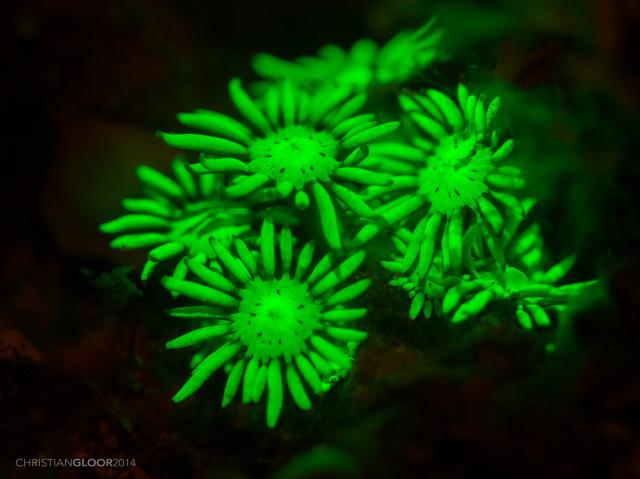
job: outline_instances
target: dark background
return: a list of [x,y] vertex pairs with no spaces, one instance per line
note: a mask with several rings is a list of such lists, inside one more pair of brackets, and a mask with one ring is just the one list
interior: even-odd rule
[[[640,319],[637,116],[640,105],[640,77],[638,69],[639,3],[631,0],[459,2],[455,5],[415,0],[302,2],[290,1],[125,1],[42,0],[9,3],[3,7],[2,132],[2,260],[0,320],[0,477],[266,477],[280,470],[280,477],[558,477],[640,478],[640,362],[638,358]],[[564,329],[555,355],[544,355],[549,333],[525,333],[501,317],[481,317],[471,327],[453,331],[437,321],[409,321],[406,297],[386,286],[374,262],[365,273],[378,280],[368,297],[370,340],[364,345],[351,379],[325,397],[315,399],[313,411],[301,414],[289,401],[276,431],[265,430],[263,408],[234,404],[224,411],[218,406],[223,383],[213,379],[194,399],[176,406],[169,399],[186,375],[185,355],[163,352],[162,344],[182,330],[162,314],[169,302],[156,286],[142,288],[124,264],[140,264],[143,255],[112,252],[96,225],[118,214],[120,198],[137,194],[134,166],[143,163],[166,169],[174,154],[157,141],[154,131],[175,128],[174,113],[198,107],[231,111],[225,86],[232,75],[252,80],[249,58],[260,50],[287,58],[310,53],[329,41],[346,47],[363,35],[384,42],[400,29],[417,26],[437,11],[449,32],[450,62],[417,79],[416,84],[495,83],[511,98],[514,128],[531,147],[523,153],[523,164],[531,166],[533,194],[541,198],[539,217],[548,246],[557,258],[574,250],[580,259],[571,280],[600,277],[610,300],[595,300]],[[14,469],[17,457],[134,457],[136,468],[112,470]]]

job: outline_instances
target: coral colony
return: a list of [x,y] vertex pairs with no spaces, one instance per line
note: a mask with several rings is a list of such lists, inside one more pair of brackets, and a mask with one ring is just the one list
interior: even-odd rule
[[[178,403],[195,393],[218,369],[227,375],[222,401],[223,408],[238,394],[243,403],[259,402],[266,395],[266,423],[274,428],[284,405],[285,387],[296,405],[305,411],[311,407],[310,393],[324,394],[351,371],[359,343],[366,339],[366,309],[361,298],[371,283],[370,279],[354,279],[372,242],[388,241],[386,257],[373,258],[369,266],[387,271],[392,286],[408,293],[407,311],[411,319],[436,315],[457,324],[488,313],[497,305],[525,330],[552,330],[555,315],[591,282],[558,285],[576,260],[573,255],[546,269],[547,256],[538,225],[526,219],[536,200],[522,195],[527,174],[510,163],[518,144],[501,132],[500,98],[489,98],[462,84],[439,89],[415,83],[425,70],[445,59],[442,30],[432,21],[416,31],[402,32],[381,47],[369,40],[358,41],[347,51],[333,44],[322,47],[317,55],[289,61],[267,54],[257,54],[252,63],[261,79],[246,90],[237,78],[229,82],[229,94],[237,112],[222,113],[204,110],[179,114],[180,132],[158,134],[166,143],[188,155],[173,162],[173,178],[143,165],[136,170],[144,189],[144,198],[122,200],[126,215],[101,225],[102,232],[117,235],[111,246],[120,249],[148,248],[148,259],[141,273],[144,281],[157,269],[163,272],[162,284],[182,305],[169,310],[169,315],[192,321],[192,330],[166,344],[167,349],[196,347],[190,377],[173,398]],[[376,111],[369,105],[374,87],[378,94],[396,97],[398,108]]]

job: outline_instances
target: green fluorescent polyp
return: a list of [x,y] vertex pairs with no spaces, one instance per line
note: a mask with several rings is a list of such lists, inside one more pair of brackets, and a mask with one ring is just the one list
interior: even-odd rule
[[436,19],[434,18],[420,28],[414,31],[402,31],[395,36],[381,48],[375,64],[375,76],[377,84],[397,84],[405,82],[418,73],[426,69],[436,61],[444,57],[441,46],[443,35],[443,30],[436,27]]
[[[530,280],[522,271],[508,266],[505,271],[496,268],[478,275],[473,279],[463,279],[460,283],[448,289],[442,300],[442,312],[451,318],[452,323],[459,323],[479,314],[492,302],[501,301],[508,301],[515,309],[515,315],[518,322],[524,329],[547,328],[553,326],[548,311],[561,311],[566,307],[566,303],[593,283],[588,282],[557,286],[549,282],[537,282]],[[545,281],[543,276],[540,281]]]
[[197,305],[175,308],[168,313],[177,317],[189,317],[205,321],[203,326],[166,343],[169,349],[193,346],[205,347],[208,352],[195,364],[190,378],[173,398],[177,403],[194,394],[217,369],[224,369],[229,373],[221,405],[226,406],[241,389],[244,403],[260,401],[266,392],[267,401],[266,418],[268,427],[275,427],[282,408],[285,385],[296,404],[304,410],[312,406],[306,389],[318,394],[324,392],[351,369],[353,352],[358,344],[366,338],[366,333],[353,328],[353,323],[366,315],[366,308],[349,308],[348,304],[364,293],[371,282],[366,280],[345,284],[363,262],[365,255],[360,251],[338,261],[331,253],[314,265],[312,261],[313,243],[306,243],[295,256],[291,231],[285,226],[277,235],[271,218],[266,218],[261,229],[258,251],[248,249],[244,243],[236,242],[233,251],[212,238],[222,271],[214,271],[198,263],[188,262],[197,279],[192,282],[165,276],[162,284],[169,290],[195,301]]
[[173,162],[174,179],[148,166],[138,166],[137,175],[144,187],[145,198],[123,199],[122,204],[127,214],[101,225],[100,230],[104,233],[118,235],[111,243],[112,247],[120,249],[149,249],[148,257],[142,272],[142,280],[146,281],[161,262],[179,260],[172,276],[183,280],[188,271],[183,258],[192,257],[199,262],[214,261],[216,256],[210,245],[211,238],[228,243],[232,236],[242,234],[250,229],[251,212],[245,205],[235,200],[224,197],[221,176],[212,174],[194,176],[188,169],[186,163],[181,157]]
[[331,249],[341,250],[343,246],[342,230],[339,211],[348,211],[360,216],[374,215],[358,192],[365,186],[384,186],[392,183],[388,175],[373,171],[361,165],[366,156],[366,149],[371,142],[392,132],[399,126],[399,122],[378,123],[370,114],[357,114],[366,101],[366,94],[353,95],[349,88],[332,88],[312,95],[286,80],[270,86],[260,99],[255,100],[246,93],[239,80],[235,79],[228,84],[231,99],[246,121],[248,126],[222,114],[204,111],[181,115],[177,119],[186,126],[202,130],[202,133],[160,133],[161,137],[171,146],[201,153],[200,163],[191,167],[195,170],[233,175],[225,192],[230,198],[246,198],[251,201],[273,200],[293,197],[293,203],[300,209],[307,209],[312,201],[316,207],[324,236]]
[[[459,275],[444,271],[443,265],[447,260],[447,249],[441,249],[434,259],[433,266],[426,276],[421,276],[417,268],[411,273],[402,273],[402,265],[414,235],[405,228],[399,228],[394,235],[393,242],[399,254],[394,260],[383,263],[386,268],[396,273],[391,285],[406,290],[411,298],[409,317],[414,320],[422,313],[427,320],[434,312],[445,317],[455,324],[464,322],[485,312],[491,303],[500,303],[510,305],[513,316],[520,326],[528,330],[536,328],[548,329],[553,325],[548,313],[563,311],[568,303],[594,282],[588,282],[557,285],[568,273],[575,262],[575,256],[570,256],[546,270],[543,263],[544,247],[539,226],[535,223],[521,229],[522,216],[511,220],[504,229],[499,239],[507,264],[504,268],[497,264],[494,257],[481,255],[479,240],[468,246],[466,274]],[[533,203],[529,200],[523,200],[525,214]]]
[[[469,93],[464,85],[459,85],[456,100],[437,90],[428,90],[422,93],[405,92],[400,95],[400,104],[408,119],[408,128],[413,131],[413,146],[402,143],[382,143],[371,145],[369,157],[362,163],[392,175],[393,183],[389,186],[371,186],[362,194],[369,203],[378,202],[379,206],[373,210],[391,225],[411,216],[418,219],[411,234],[400,270],[405,273],[416,267],[421,280],[427,276],[439,251],[443,251],[442,272],[460,273],[469,245],[482,240],[482,249],[487,250],[498,263],[504,265],[504,257],[499,238],[508,222],[523,215],[523,206],[513,193],[524,186],[524,181],[516,168],[504,164],[515,144],[511,139],[501,141],[493,125],[500,105],[498,97],[486,104],[484,96],[477,98]],[[378,233],[381,229],[367,224],[356,237],[356,244],[363,244]]]
[[254,70],[265,79],[274,80],[287,79],[296,84],[312,89],[321,88],[327,85],[347,86],[358,91],[364,91],[371,86],[398,84],[405,82],[424,70],[443,57],[441,46],[443,31],[435,26],[435,18],[416,30],[400,32],[381,48],[372,40],[364,39],[358,41],[347,51],[336,45],[326,45],[319,50],[316,57],[304,56],[292,61],[287,61],[265,53],[256,55],[253,60]]

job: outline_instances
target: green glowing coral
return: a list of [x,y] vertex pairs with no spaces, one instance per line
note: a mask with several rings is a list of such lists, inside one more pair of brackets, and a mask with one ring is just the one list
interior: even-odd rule
[[280,198],[292,197],[298,209],[306,209],[314,199],[324,235],[331,249],[341,249],[343,244],[339,215],[336,209],[347,209],[362,217],[373,217],[373,212],[354,190],[359,185],[389,185],[392,181],[385,175],[360,166],[370,142],[394,130],[399,126],[398,122],[377,123],[373,114],[356,114],[362,107],[366,99],[364,93],[354,96],[346,89],[334,89],[319,94],[311,95],[287,81],[271,87],[259,101],[254,101],[242,88],[238,79],[230,81],[229,90],[233,102],[249,123],[251,128],[225,115],[204,111],[179,115],[178,119],[184,125],[204,131],[206,134],[163,133],[162,138],[172,146],[203,153],[199,164],[191,165],[192,170],[198,173],[226,173],[234,175],[225,193],[234,198],[246,197],[253,201],[274,201]]
[[[576,261],[572,255],[550,268],[539,224],[525,222],[536,200],[516,194],[526,185],[520,170],[510,163],[515,140],[501,136],[500,99],[471,94],[461,83],[453,95],[434,89],[408,91],[403,84],[419,80],[420,74],[443,57],[443,32],[433,20],[417,30],[401,32],[381,47],[371,40],[359,40],[347,51],[333,44],[322,47],[316,57],[302,57],[290,62],[264,53],[254,57],[253,67],[262,78],[247,94],[239,79],[230,80],[228,92],[242,119],[203,109],[177,115],[186,132],[158,134],[168,144],[196,155],[190,164],[180,158],[173,163],[174,179],[143,165],[136,171],[145,188],[145,198],[123,200],[126,215],[101,225],[102,232],[117,235],[111,245],[119,249],[150,249],[141,277],[145,281],[162,262],[173,260],[178,264],[161,282],[174,298],[181,296],[185,304],[169,310],[169,315],[193,322],[189,332],[166,343],[168,349],[194,347],[190,377],[172,398],[177,403],[191,396],[220,368],[227,376],[221,403],[224,408],[239,394],[243,403],[258,403],[266,394],[266,424],[275,428],[282,410],[286,391],[303,411],[312,407],[309,391],[321,395],[350,373],[357,348],[368,334],[350,326],[366,316],[367,308],[350,305],[370,287],[370,279],[350,280],[366,258],[362,248],[383,231],[396,249],[380,264],[394,275],[389,284],[409,294],[409,318],[438,316],[458,325],[484,314],[512,318],[525,330],[546,329],[555,324],[554,312],[563,310],[594,282],[559,285]],[[401,122],[380,120],[374,113],[361,113],[370,96],[379,92],[398,93]],[[305,238],[291,227],[309,225],[308,219],[318,224],[321,238]],[[315,240],[323,240],[331,251],[314,262]],[[250,227],[262,221],[259,234]]]
[[[389,225],[415,214],[420,218],[409,241],[401,269],[405,273],[417,262],[420,277],[426,276],[439,249],[443,252],[443,271],[460,271],[463,264],[465,249],[480,238],[496,261],[504,265],[504,257],[499,238],[511,217],[521,217],[524,213],[522,204],[511,192],[524,187],[524,181],[516,167],[499,165],[511,153],[514,143],[511,138],[501,143],[493,124],[499,105],[498,97],[485,106],[485,97],[475,98],[460,84],[457,103],[438,90],[428,90],[424,94],[404,93],[400,96],[400,103],[419,133],[413,138],[414,146],[398,143],[373,144],[366,165],[393,175],[393,185],[369,187],[363,194],[368,201],[383,200],[383,204],[375,210]],[[371,224],[364,226],[354,239],[354,246],[362,245],[380,232],[384,224]]]
[[441,45],[443,34],[443,30],[435,27],[436,19],[434,18],[416,31],[402,31],[395,36],[381,48],[375,64],[375,79],[377,84],[392,84],[403,83],[428,67],[443,56]]
[[359,40],[347,51],[335,45],[326,45],[319,50],[317,57],[301,57],[293,61],[283,60],[268,54],[259,54],[254,57],[253,66],[257,73],[268,80],[287,79],[299,85],[313,88],[324,87],[328,85],[344,85],[363,91],[372,85],[400,84],[407,81],[442,57],[441,46],[443,31],[435,27],[435,18],[416,31],[402,31],[381,48],[371,40]]
[[173,162],[175,180],[148,166],[140,166],[137,170],[138,177],[144,186],[145,198],[124,199],[122,204],[127,214],[101,225],[101,232],[120,235],[111,242],[112,247],[120,249],[151,249],[142,272],[142,279],[146,281],[161,262],[173,259],[180,259],[174,271],[175,278],[184,278],[188,272],[183,258],[188,256],[211,260],[215,258],[215,252],[210,248],[209,239],[214,238],[228,241],[231,236],[245,232],[250,228],[250,211],[242,204],[223,197],[221,178],[212,174],[195,177],[189,172],[184,161],[179,158]]
[[253,67],[258,74],[265,78],[273,80],[287,79],[299,85],[314,88],[323,87],[328,84],[348,85],[362,91],[374,80],[374,64],[379,51],[378,45],[371,40],[364,39],[358,41],[347,51],[336,45],[325,45],[318,52],[317,57],[301,57],[293,61],[284,60],[269,54],[264,53],[256,55],[253,60]]
[[[538,224],[534,223],[520,231],[522,218],[515,218],[504,229],[499,241],[508,265],[501,267],[490,257],[485,257],[477,251],[475,255],[471,254],[479,243],[470,245],[467,273],[459,275],[444,272],[442,266],[447,254],[443,250],[434,259],[432,267],[427,275],[421,276],[416,269],[408,273],[402,272],[402,264],[413,235],[407,228],[399,228],[391,239],[400,256],[391,261],[383,262],[383,266],[396,274],[390,285],[406,290],[412,300],[409,313],[410,319],[415,319],[421,312],[428,319],[434,310],[439,316],[449,317],[453,323],[460,323],[483,312],[490,303],[498,302],[512,306],[514,314],[521,326],[528,329],[551,326],[548,311],[562,311],[570,299],[581,293],[591,282],[554,286],[569,272],[575,261],[575,256],[570,256],[547,270],[543,268],[544,245]],[[535,203],[529,198],[522,201],[526,213]]]
[[526,274],[519,270],[508,266],[505,271],[495,267],[472,278],[465,277],[456,285],[447,290],[442,301],[442,313],[450,316],[453,323],[459,323],[479,314],[491,303],[497,301],[507,302],[513,306],[516,318],[522,327],[529,330],[534,327],[549,328],[552,324],[548,313],[552,310],[561,311],[570,299],[580,293],[593,282],[576,283],[560,286],[553,285],[567,273],[574,261],[574,257],[569,257],[546,272],[540,272],[536,281],[531,280]]
[[199,281],[194,282],[165,277],[163,283],[166,288],[198,302],[195,306],[176,308],[171,311],[172,316],[209,320],[209,324],[168,342],[168,349],[206,344],[211,352],[193,370],[190,378],[174,397],[176,403],[195,393],[217,369],[225,366],[229,373],[222,401],[223,406],[227,406],[241,388],[243,403],[258,402],[267,389],[267,426],[276,426],[282,408],[285,383],[297,405],[306,411],[311,405],[302,378],[313,392],[320,393],[327,389],[336,376],[344,376],[352,367],[351,353],[356,345],[366,338],[366,333],[349,327],[352,322],[365,317],[366,308],[351,308],[346,305],[364,293],[371,283],[365,278],[347,286],[341,285],[354,274],[365,258],[365,253],[359,250],[339,262],[334,253],[329,253],[313,266],[314,242],[306,243],[294,258],[294,239],[288,226],[277,237],[271,218],[266,218],[261,229],[259,253],[250,251],[240,240],[235,243],[236,255],[218,241],[211,241],[223,268],[217,271],[192,260],[186,262]]
[[[420,277],[417,270],[406,274],[399,274],[392,279],[389,284],[407,291],[409,298],[412,299],[409,311],[409,316],[412,320],[417,318],[421,312],[426,319],[429,319],[434,311],[439,315],[442,313],[441,304],[441,300],[448,284],[451,284],[455,277],[443,275],[440,257],[435,257],[433,266],[427,275]],[[403,237],[408,240],[410,236],[410,232],[405,229],[393,236],[394,243],[402,255],[406,250],[406,243],[398,238]],[[390,270],[395,272],[399,271],[401,264],[401,258],[397,261],[391,261],[383,262],[383,266]]]

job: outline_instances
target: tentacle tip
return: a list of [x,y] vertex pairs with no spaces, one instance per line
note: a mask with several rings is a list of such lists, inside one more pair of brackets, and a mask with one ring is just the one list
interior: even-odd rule
[[340,253],[344,252],[344,249],[342,244],[331,244],[329,245],[332,252]]
[[[189,163],[185,163],[185,167],[187,171],[188,172],[193,175],[199,175],[200,173],[194,169],[194,164]],[[200,165],[200,163],[196,163],[196,165]]]
[[184,393],[181,391],[183,390],[179,391],[172,397],[172,401],[177,404],[181,402],[189,396]]
[[451,320],[451,324],[459,324],[464,322],[469,318],[462,315],[457,315],[457,314],[453,316]]

